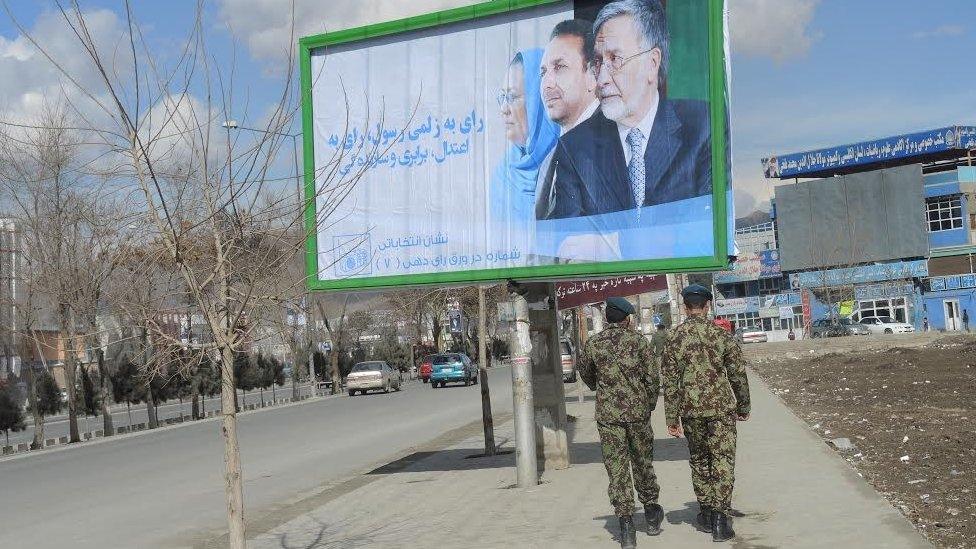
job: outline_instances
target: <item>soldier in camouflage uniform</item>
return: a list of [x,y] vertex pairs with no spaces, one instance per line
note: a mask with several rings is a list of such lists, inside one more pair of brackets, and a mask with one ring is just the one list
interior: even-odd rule
[[649,535],[659,535],[664,513],[658,502],[659,488],[653,467],[653,446],[654,436],[651,424],[651,413],[657,403],[660,381],[650,344],[643,335],[630,328],[630,315],[634,313],[634,307],[624,298],[609,298],[606,303],[607,327],[587,342],[580,356],[579,373],[586,385],[596,392],[596,418],[604,462],[609,478],[608,496],[619,519],[621,531],[621,548],[636,548],[636,534],[632,516],[635,510],[633,492],[635,486],[645,510],[646,530]]
[[725,541],[735,536],[729,515],[733,488],[736,441],[736,421],[747,421],[750,411],[749,388],[740,346],[728,333],[708,320],[707,315],[712,297],[708,288],[695,284],[682,291],[688,319],[673,330],[667,340],[662,364],[666,417],[669,434],[676,437],[687,436],[693,485],[701,510],[696,520],[701,529],[711,533],[714,541]]

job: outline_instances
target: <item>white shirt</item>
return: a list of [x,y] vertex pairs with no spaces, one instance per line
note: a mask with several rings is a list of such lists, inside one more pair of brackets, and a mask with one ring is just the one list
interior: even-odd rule
[[[644,149],[641,154],[646,153],[650,135],[652,130],[659,104],[659,94],[655,93],[652,105],[645,116],[636,127],[642,132],[644,139]],[[625,158],[625,164],[629,166],[631,159],[631,148],[627,141],[627,136],[632,128],[623,124],[618,122],[617,127]]]
[[573,124],[566,127],[560,126],[560,137],[584,121],[591,117],[599,106],[599,100],[595,100],[590,103]]

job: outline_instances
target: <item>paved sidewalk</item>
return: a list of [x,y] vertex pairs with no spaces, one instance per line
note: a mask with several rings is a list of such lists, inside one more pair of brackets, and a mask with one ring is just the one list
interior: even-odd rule
[[[541,486],[525,491],[515,488],[514,454],[485,458],[468,458],[481,451],[482,437],[472,436],[440,452],[414,454],[317,496],[316,503],[291,520],[253,538],[249,545],[252,549],[415,548],[614,548],[617,525],[606,495],[607,483],[594,422],[592,395],[582,406],[572,397],[567,412],[576,417],[571,434],[572,468],[545,472]],[[738,548],[809,547],[920,548],[931,547],[896,510],[883,499],[755,377],[751,376],[754,404],[753,419],[741,425],[734,506],[740,514],[734,525],[739,537],[729,544]],[[691,524],[698,509],[691,489],[685,441],[666,437],[661,406],[655,413],[655,465],[662,489],[661,502],[667,514],[663,533],[655,539],[638,532],[639,547],[715,547],[709,536],[695,531]],[[508,420],[496,426],[496,439],[511,450],[512,422]]]

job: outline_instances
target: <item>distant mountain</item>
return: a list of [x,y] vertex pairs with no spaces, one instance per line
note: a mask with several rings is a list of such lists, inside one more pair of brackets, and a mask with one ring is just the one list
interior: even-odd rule
[[757,225],[770,222],[771,219],[768,211],[764,211],[756,210],[746,216],[735,219],[735,225],[736,229]]

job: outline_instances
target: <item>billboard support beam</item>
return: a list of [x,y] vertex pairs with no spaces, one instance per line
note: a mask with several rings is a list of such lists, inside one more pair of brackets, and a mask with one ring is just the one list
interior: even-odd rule
[[530,488],[538,485],[538,475],[536,454],[535,427],[531,367],[526,347],[532,344],[518,336],[522,330],[520,326],[528,324],[528,306],[524,297],[517,295],[513,298],[516,326],[513,350],[512,367],[513,409],[515,429],[517,486],[521,488]]
[[[538,464],[541,469],[564,469],[569,467],[566,407],[562,373],[559,326],[559,317],[556,302],[555,284],[547,282],[517,284],[519,292],[525,303],[529,331],[528,361],[531,367],[531,386],[534,415],[534,437]],[[517,303],[516,312],[518,317],[521,308]]]
[[486,307],[485,288],[482,284],[478,289],[479,312],[478,325],[478,342],[479,374],[480,378],[485,449],[485,456],[492,456],[496,454],[493,426],[493,422],[488,381],[487,368],[489,349],[487,338],[486,319]]

